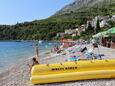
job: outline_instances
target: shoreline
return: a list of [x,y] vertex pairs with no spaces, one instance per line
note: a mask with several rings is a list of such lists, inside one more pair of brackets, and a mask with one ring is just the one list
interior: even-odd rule
[[[32,57],[29,58],[24,60],[23,59],[20,63],[19,61],[18,63],[13,65],[12,68],[9,68],[5,71],[1,73],[0,74],[0,86],[35,86],[33,85],[29,82],[30,74],[29,75],[28,70],[29,70],[27,64],[30,63],[31,63],[31,59]],[[108,86],[108,85],[110,86],[114,86],[115,82],[115,79],[101,79],[99,80],[90,80],[78,81],[66,82],[62,83],[58,83],[48,84],[48,86],[73,86],[71,85],[76,86],[104,86],[102,85]],[[48,53],[44,53],[42,56],[40,53],[41,58],[40,56],[40,63],[42,64],[53,63],[64,62],[67,56],[66,54],[65,56],[60,54],[59,55],[57,54],[52,54],[54,53],[49,54],[49,58],[45,58],[48,57]],[[99,46],[100,50],[100,52],[105,54],[105,58],[104,56],[103,59],[113,59],[111,58],[115,59],[115,49],[105,48],[106,47]],[[82,45],[87,47],[90,48],[90,45]],[[42,86],[47,86],[47,84],[46,84]],[[108,84],[106,85],[105,84],[106,82]],[[41,85],[36,85],[39,86]],[[100,85],[97,85],[98,84]]]
[[[16,62],[16,63],[9,65],[10,67],[0,71],[0,75],[5,72],[13,68],[17,65],[21,63],[22,62],[26,62],[27,60],[27,62],[33,58],[33,57],[37,57],[35,55],[27,58],[23,58]],[[50,51],[48,50],[47,50],[43,52],[40,52],[40,55],[43,55],[48,53]]]

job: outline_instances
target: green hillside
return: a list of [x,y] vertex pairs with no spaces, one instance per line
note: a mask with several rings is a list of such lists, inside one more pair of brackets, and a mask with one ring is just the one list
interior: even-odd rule
[[[76,10],[71,10],[63,13],[63,11],[60,12],[54,15],[47,19],[41,20],[37,20],[30,22],[18,23],[15,25],[0,25],[0,40],[17,40],[22,39],[26,40],[37,39],[52,40],[56,35],[56,33],[61,32],[62,32],[66,29],[67,29],[76,25],[79,25],[86,24],[86,21],[93,18],[98,15],[107,16],[105,15],[110,15],[110,16],[115,14],[115,0],[111,0],[111,2],[109,3],[105,2],[105,3],[103,2],[97,3],[92,6],[88,7],[82,7]],[[114,24],[113,26],[115,26]]]

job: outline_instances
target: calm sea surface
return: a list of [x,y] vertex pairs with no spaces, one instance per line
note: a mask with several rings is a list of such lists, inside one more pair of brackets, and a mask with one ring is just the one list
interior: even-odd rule
[[[19,60],[29,58],[35,55],[35,49],[33,45],[33,42],[30,42],[25,41],[21,42],[0,42],[0,71],[4,70],[8,68],[10,68],[8,67],[18,62]],[[44,52],[52,47],[58,43],[50,42],[44,42],[39,44],[38,42],[35,43],[40,45],[39,46],[40,52]]]

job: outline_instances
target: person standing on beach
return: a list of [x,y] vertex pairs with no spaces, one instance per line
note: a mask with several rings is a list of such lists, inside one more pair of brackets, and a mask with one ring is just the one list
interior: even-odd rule
[[38,44],[33,43],[33,47],[35,48],[36,56],[38,59],[39,61],[39,51]]
[[98,45],[96,39],[92,39],[92,43],[93,49],[98,48]]
[[36,48],[36,53],[37,59],[39,57],[39,53],[38,46]]

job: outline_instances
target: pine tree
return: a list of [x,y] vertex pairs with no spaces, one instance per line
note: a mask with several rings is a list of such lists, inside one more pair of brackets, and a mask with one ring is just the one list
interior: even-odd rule
[[98,18],[96,25],[96,32],[99,32],[101,28],[100,27],[100,23]]

